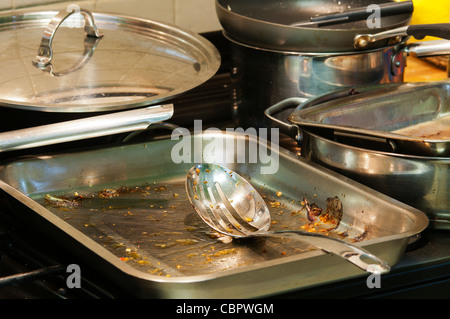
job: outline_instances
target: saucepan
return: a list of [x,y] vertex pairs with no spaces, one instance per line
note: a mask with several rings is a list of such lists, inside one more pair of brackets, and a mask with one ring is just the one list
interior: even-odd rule
[[[407,55],[424,56],[450,54],[450,41],[444,40],[449,38],[449,24],[409,25],[413,10],[412,2],[408,1],[403,2],[362,0],[358,1],[335,1],[288,0],[275,2],[266,0],[255,3],[249,0],[216,0],[216,11],[223,28],[224,35],[231,42],[231,73],[233,85],[233,108],[236,114],[236,121],[243,126],[263,126],[267,124],[263,115],[265,109],[284,99],[292,97],[315,97],[328,92],[363,85],[403,82]],[[422,38],[427,35],[432,35],[443,39],[439,40],[408,43],[410,37]],[[378,5],[380,17],[374,24],[370,18],[370,5]],[[344,16],[344,20],[331,20],[337,15]],[[355,11],[359,14],[356,19],[351,18]],[[317,22],[318,17],[324,21]]]

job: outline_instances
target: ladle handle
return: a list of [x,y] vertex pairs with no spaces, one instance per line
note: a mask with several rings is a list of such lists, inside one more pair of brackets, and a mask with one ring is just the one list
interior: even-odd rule
[[390,267],[386,262],[364,249],[337,239],[327,236],[315,233],[311,233],[299,231],[285,230],[287,231],[276,231],[269,233],[273,235],[287,237],[300,240],[325,251],[345,259],[366,272],[377,274],[382,274],[390,271]]

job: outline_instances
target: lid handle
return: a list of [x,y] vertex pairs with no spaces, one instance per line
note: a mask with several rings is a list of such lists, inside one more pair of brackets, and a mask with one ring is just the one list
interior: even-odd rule
[[94,18],[91,12],[87,10],[83,9],[76,9],[78,10],[65,11],[67,10],[60,11],[50,22],[44,31],[40,46],[37,54],[33,61],[34,65],[40,68],[47,66],[51,61],[53,57],[52,46],[52,42],[55,34],[57,30],[62,23],[66,19],[70,16],[75,13],[79,13],[85,18],[85,23],[84,30],[87,36],[91,37],[100,38],[103,36],[98,30],[95,24]]

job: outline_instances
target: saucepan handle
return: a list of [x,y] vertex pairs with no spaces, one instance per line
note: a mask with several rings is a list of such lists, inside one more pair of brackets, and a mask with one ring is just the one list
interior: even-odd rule
[[[96,26],[94,18],[91,12],[87,10],[83,9],[73,10],[69,11],[65,10],[61,11],[54,17],[52,19],[45,29],[37,54],[32,63],[37,67],[44,68],[51,63],[53,57],[52,42],[57,30],[63,22],[65,20],[70,16],[75,13],[79,13],[85,18],[85,23],[84,30],[87,36],[95,38],[100,38],[103,36],[98,30]],[[93,50],[85,50],[85,52],[89,53]]]
[[277,103],[270,107],[265,110],[265,114],[271,121],[273,125],[281,130],[281,132],[291,137],[300,144],[302,140],[302,135],[300,129],[297,125],[287,123],[275,117],[275,115],[280,113],[288,109],[295,108],[309,100],[306,98],[294,97],[296,98],[290,98]]
[[169,119],[173,116],[173,104],[167,105],[160,105],[137,109],[90,117],[34,127],[0,133],[0,152],[10,151],[55,144],[91,138],[104,136],[147,129],[149,125]]
[[416,39],[420,40],[428,36],[438,37],[438,38],[450,40],[450,23],[440,23],[438,24],[431,24],[411,25],[406,29],[406,34],[412,36]]
[[450,41],[446,40],[433,40],[431,41],[424,41],[411,43],[407,46],[405,50],[408,55],[413,55],[419,57],[426,57],[444,55],[450,55]]

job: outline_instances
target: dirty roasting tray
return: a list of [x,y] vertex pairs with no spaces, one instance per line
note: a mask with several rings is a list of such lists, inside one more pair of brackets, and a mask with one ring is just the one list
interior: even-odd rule
[[[179,298],[245,298],[265,296],[337,280],[366,275],[363,271],[339,258],[308,246],[298,241],[263,238],[230,242],[228,238],[214,233],[201,221],[188,201],[184,184],[186,173],[193,163],[174,163],[172,151],[181,145],[181,140],[164,139],[147,143],[20,159],[3,165],[0,169],[0,184],[2,191],[21,218],[54,238],[102,272],[113,281],[138,297]],[[428,220],[423,213],[343,177],[276,147],[271,147],[271,163],[278,166],[277,174],[262,174],[261,167],[268,167],[267,161],[252,163],[247,155],[245,163],[222,163],[250,180],[265,198],[271,209],[274,229],[307,227],[319,229],[320,225],[308,224],[302,204],[303,198],[324,208],[327,197],[338,196],[343,203],[344,215],[338,229],[329,232],[330,236],[338,236],[362,246],[384,259],[391,265],[395,265],[402,255],[410,237],[426,228]],[[205,159],[226,149],[228,157],[231,143],[235,145],[235,152],[254,152],[252,146],[263,144],[245,135],[236,133],[210,133],[187,137],[182,141],[189,142],[192,151],[201,149]],[[244,148],[237,141],[245,141]]]

